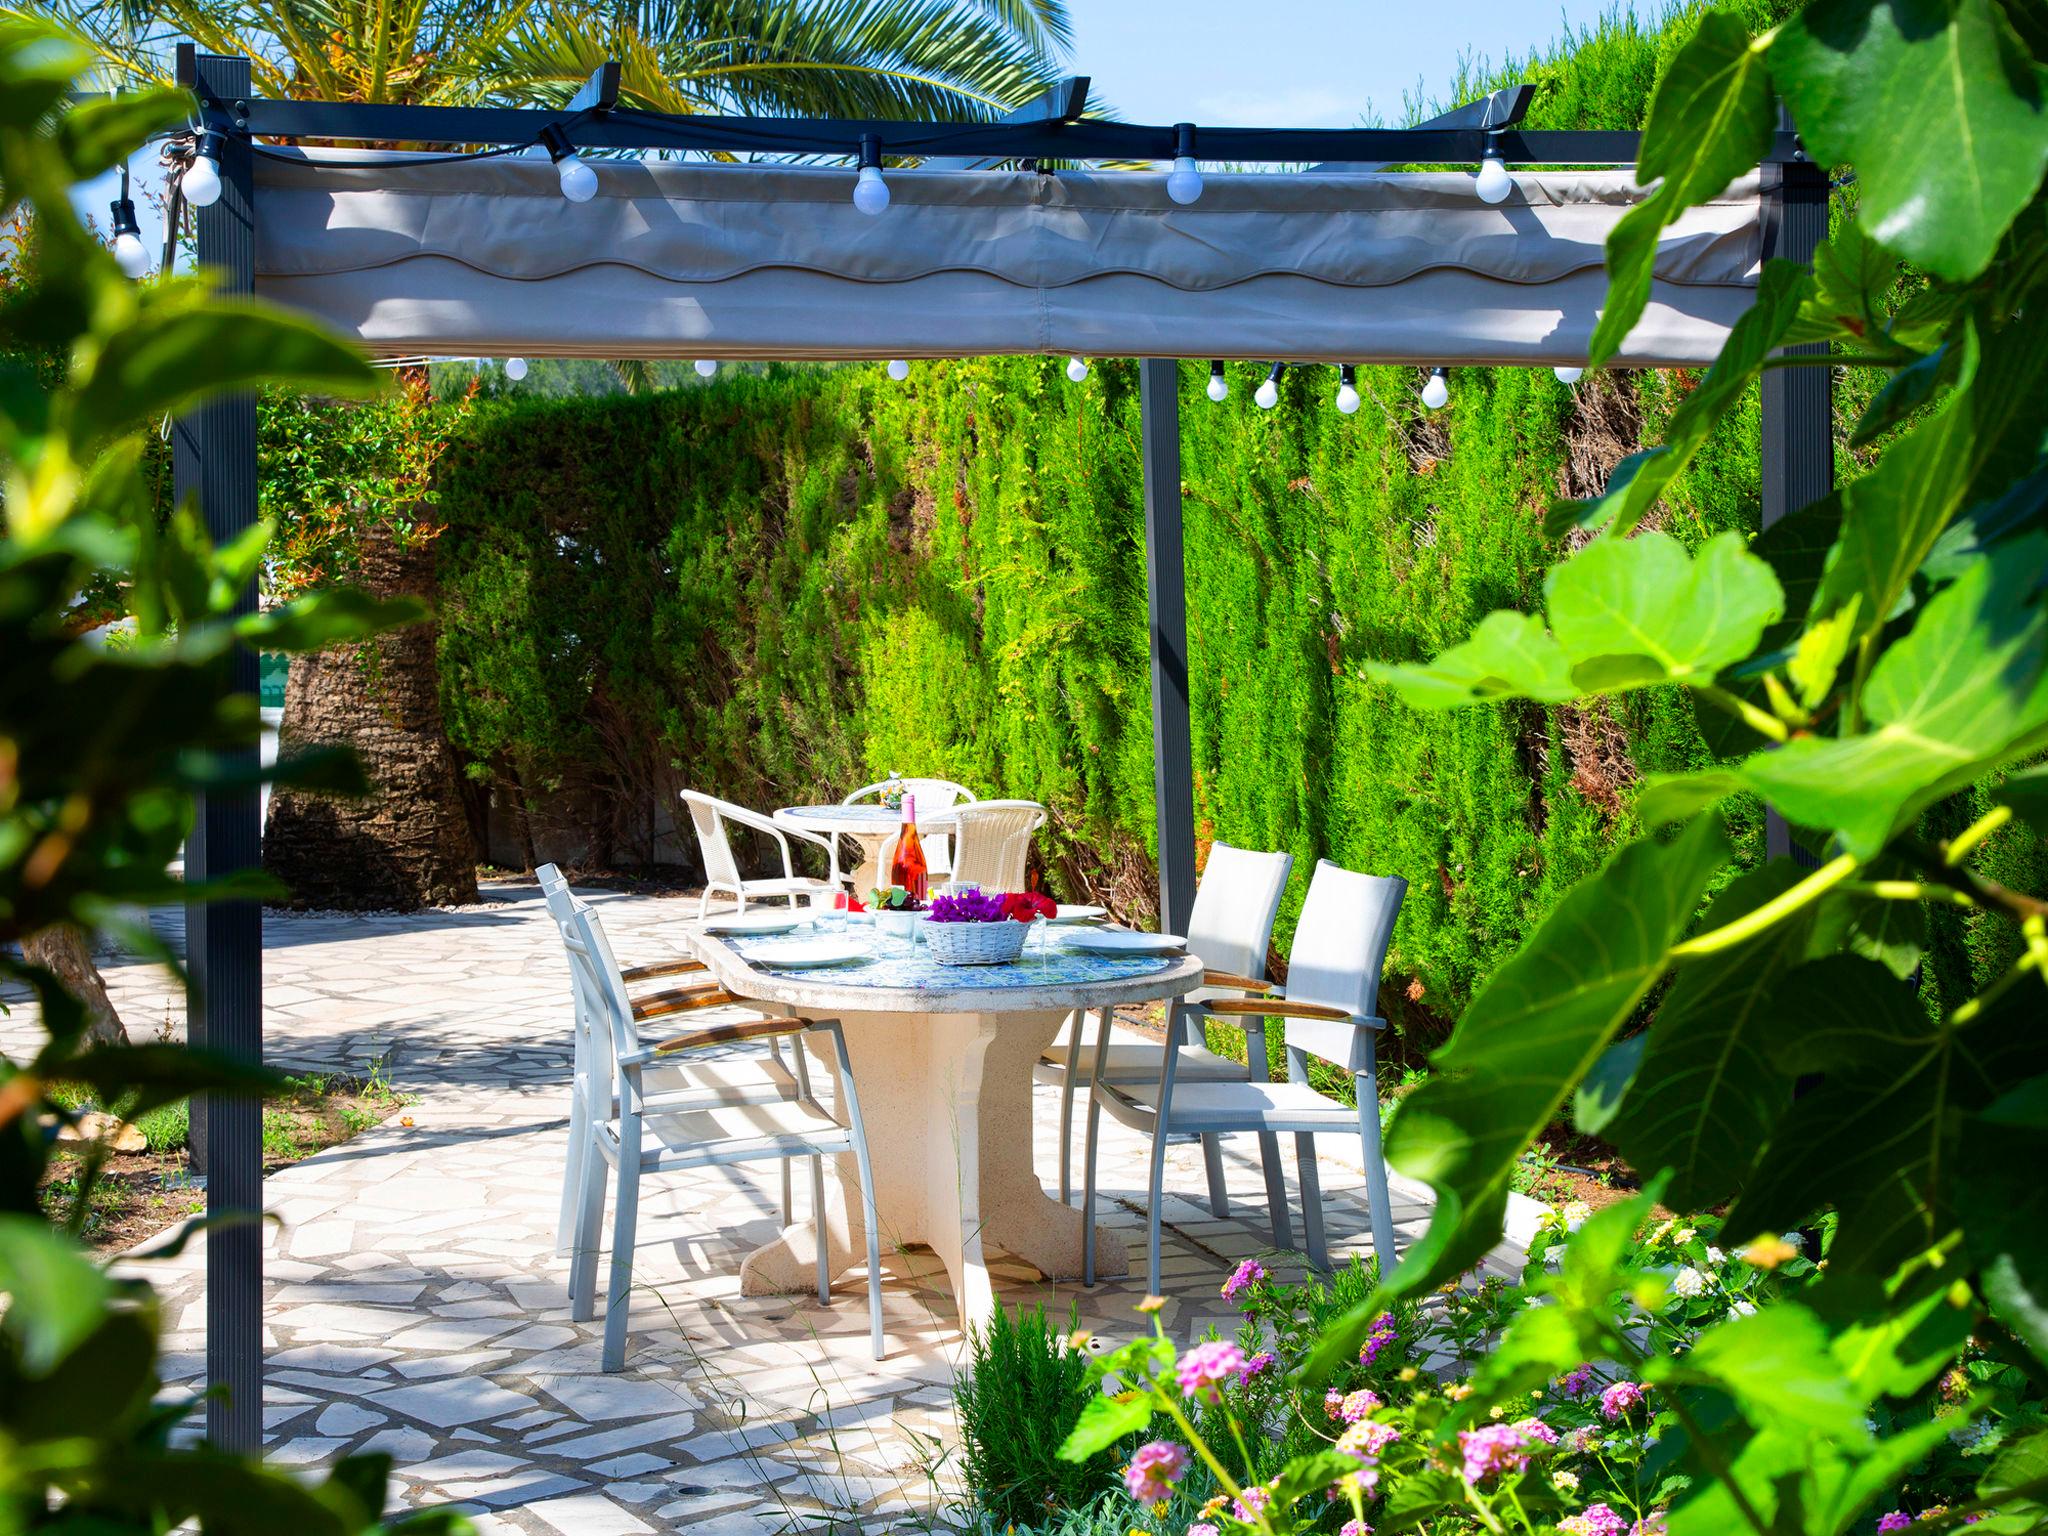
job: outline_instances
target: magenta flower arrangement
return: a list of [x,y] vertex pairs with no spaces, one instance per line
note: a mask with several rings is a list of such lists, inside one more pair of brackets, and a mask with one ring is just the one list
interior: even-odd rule
[[954,895],[942,895],[932,901],[927,921],[937,923],[991,923],[1009,920],[1028,922],[1037,917],[1056,916],[1057,906],[1050,899],[1035,893],[995,894],[973,891]]

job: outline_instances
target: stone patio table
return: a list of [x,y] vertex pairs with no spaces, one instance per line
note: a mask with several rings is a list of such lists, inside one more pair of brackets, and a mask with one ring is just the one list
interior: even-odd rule
[[[866,963],[805,970],[776,968],[769,957],[782,939],[690,932],[689,942],[724,989],[770,1010],[841,1019],[869,1140],[883,1248],[929,1245],[948,1273],[963,1329],[984,1324],[995,1305],[984,1252],[997,1249],[1021,1258],[1052,1279],[1080,1274],[1085,1216],[1044,1192],[1032,1162],[1032,1068],[1072,1011],[1177,998],[1200,986],[1204,967],[1191,955],[1101,957],[1072,949],[1072,931],[1041,925],[1013,965],[961,967],[938,964],[922,946],[892,945],[858,917],[832,916],[798,930],[803,937],[844,937],[871,946]],[[742,1266],[742,1294],[801,1292],[814,1284],[815,1225],[805,1220],[749,1256]],[[847,1154],[828,1183],[824,1221],[834,1275],[865,1259],[865,1236],[855,1160]],[[1108,1277],[1128,1272],[1122,1241],[1098,1225],[1098,1271]],[[821,1056],[813,1070],[834,1070]]]
[[[773,812],[773,819],[824,837],[846,836],[854,839],[861,850],[861,862],[850,874],[855,895],[865,900],[866,892],[882,884],[878,861],[881,846],[900,829],[902,819],[900,809],[887,807],[875,801],[836,804],[786,807]],[[951,831],[957,824],[954,807],[920,810],[916,819],[920,833]]]

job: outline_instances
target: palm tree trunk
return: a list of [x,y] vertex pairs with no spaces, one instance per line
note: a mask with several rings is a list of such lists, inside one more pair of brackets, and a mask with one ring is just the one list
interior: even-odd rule
[[[316,745],[343,744],[355,750],[373,787],[360,801],[283,791],[271,797],[263,848],[265,867],[289,886],[295,905],[375,911],[476,902],[475,853],[453,752],[446,735],[439,701],[435,626],[430,622],[384,634],[371,641],[293,659],[287,683],[279,756]],[[364,535],[358,584],[379,597],[406,595],[432,600],[437,580],[432,545],[401,547],[383,522],[373,520]]]
[[103,979],[96,968],[87,936],[81,928],[68,924],[56,924],[27,936],[21,943],[25,960],[54,974],[66,989],[83,1004],[88,1014],[84,1040],[91,1045],[126,1045],[130,1043],[122,1020],[111,1002]]

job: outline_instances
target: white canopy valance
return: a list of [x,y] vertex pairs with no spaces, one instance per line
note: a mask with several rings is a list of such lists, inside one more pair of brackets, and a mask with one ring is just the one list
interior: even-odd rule
[[[745,358],[876,358],[1016,354],[1511,364],[1581,363],[1605,294],[1604,239],[1644,194],[1623,172],[1522,173],[1504,204],[1481,203],[1467,174],[1210,174],[1197,204],[1175,205],[1154,173],[890,171],[891,206],[875,217],[854,208],[847,171],[800,167],[600,161],[598,195],[583,205],[564,200],[551,163],[521,156],[459,162],[320,149],[312,157],[257,159],[257,293],[311,312],[379,352]],[[1650,305],[1617,361],[1631,366],[1710,363],[1753,296],[1760,259],[1760,193],[1754,175],[1682,217],[1659,241]]]

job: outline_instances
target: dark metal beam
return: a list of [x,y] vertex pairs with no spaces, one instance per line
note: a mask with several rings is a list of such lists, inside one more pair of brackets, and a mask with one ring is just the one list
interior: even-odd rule
[[[1458,129],[1502,129],[1521,123],[1533,98],[1535,87],[1526,83],[1500,89],[1471,102],[1410,126],[1419,130]],[[1319,164],[1311,168],[1318,173],[1366,174],[1383,170],[1388,161]]]
[[[194,1105],[193,1128],[205,1175],[207,1216],[242,1215],[250,1219],[210,1228],[206,1235],[208,1438],[223,1448],[252,1454],[261,1450],[262,1227],[255,1217],[262,1207],[260,1104],[235,1096]],[[261,1058],[262,913],[259,903],[243,900],[187,907],[188,1040],[252,1062]],[[174,423],[174,483],[178,499],[195,498],[213,540],[224,543],[244,533],[257,519],[256,407],[252,394],[219,398]],[[250,294],[254,287],[254,219],[251,151],[247,140],[229,134],[222,143],[220,199],[197,213],[197,259],[231,294]],[[190,883],[219,878],[259,865],[259,799],[254,785],[202,794],[185,852],[185,877]],[[250,90],[250,64],[180,49],[179,74],[218,99],[243,100]],[[230,693],[258,693],[258,657],[239,647],[224,661],[223,686]],[[254,770],[257,753],[254,744],[233,754],[232,768]],[[240,612],[257,608],[253,582],[236,600]]]
[[[1011,123],[1065,123],[1079,120],[1086,112],[1089,77],[1069,77],[1056,82],[1035,98],[1003,116],[1001,121]],[[962,171],[995,169],[1010,163],[1000,158],[930,157],[922,161],[922,169]]]
[[568,108],[571,113],[591,112],[600,114],[609,113],[617,104],[621,88],[621,66],[617,60],[607,60],[596,69],[570,100]]
[[[1761,384],[1761,522],[1766,528],[1830,494],[1834,487],[1833,368],[1805,366],[1767,370]],[[1829,224],[1829,179],[1825,168],[1804,159],[1764,169],[1762,256],[1810,263],[1817,248],[1827,239]],[[1792,856],[1807,864],[1815,862],[1808,851],[1794,846],[1784,820],[1774,809],[1767,814],[1766,845],[1768,858]],[[1789,355],[1823,355],[1828,350],[1822,343],[1786,348]]]
[[1168,358],[1140,361],[1141,446],[1155,764],[1155,794],[1162,932],[1185,933],[1195,894],[1195,840],[1179,435],[1178,363]]

